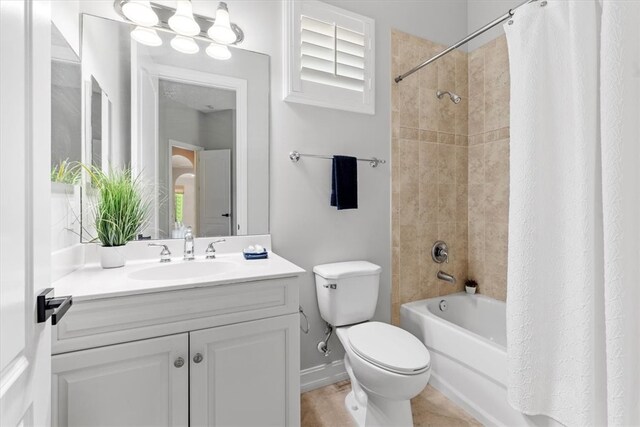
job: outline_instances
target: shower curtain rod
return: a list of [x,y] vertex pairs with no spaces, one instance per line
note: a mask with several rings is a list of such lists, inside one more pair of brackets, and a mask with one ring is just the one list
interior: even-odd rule
[[[477,30],[463,39],[426,61],[420,64],[404,74],[398,76],[394,79],[396,83],[398,83],[410,75],[418,71],[427,65],[433,62],[457,48],[466,43],[513,16],[518,8],[530,3],[535,2],[539,0],[528,0],[523,3],[511,9],[506,13],[483,27]],[[546,5],[547,1],[541,1],[542,6]]]

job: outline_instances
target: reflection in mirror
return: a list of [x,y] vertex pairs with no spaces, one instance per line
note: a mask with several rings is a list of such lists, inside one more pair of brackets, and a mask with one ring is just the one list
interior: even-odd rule
[[80,163],[82,156],[82,122],[81,103],[82,93],[80,60],[56,26],[52,24],[51,29],[51,181],[52,231],[51,236],[52,250],[58,250],[77,243],[80,232],[80,223],[78,219],[80,215]]
[[[168,171],[167,180],[174,193],[159,216],[167,222],[160,229],[171,230],[171,235],[163,237],[181,238],[189,225],[196,235],[213,236],[231,235],[237,221],[235,202],[238,197],[237,183],[233,180],[236,155],[236,93],[231,90],[159,79],[159,114],[160,118],[159,137],[160,153],[165,153],[169,167],[160,169]],[[247,195],[240,195],[245,200]]]
[[[134,175],[140,176],[148,192],[154,195],[150,223],[139,238],[181,238],[187,226],[191,226],[197,237],[268,233],[269,172],[268,167],[269,141],[269,56],[230,47],[231,59],[217,60],[205,54],[206,45],[200,41],[200,53],[189,55],[174,50],[171,46],[173,35],[159,31],[162,46],[145,46],[134,41],[130,35],[132,27],[128,24],[83,14],[82,49],[82,80],[84,84],[84,160],[104,169],[130,167]],[[83,230],[90,226],[88,218],[83,218]]]

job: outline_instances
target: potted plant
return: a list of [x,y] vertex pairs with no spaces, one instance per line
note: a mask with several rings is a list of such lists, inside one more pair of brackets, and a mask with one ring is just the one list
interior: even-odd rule
[[131,240],[146,226],[149,216],[150,199],[145,195],[139,177],[133,178],[130,169],[117,170],[113,169],[106,173],[99,168],[83,166],[89,175],[90,181],[97,192],[93,208],[95,231],[98,239],[102,245],[100,252],[101,264],[103,268],[115,268],[124,266],[126,260],[124,254],[124,245]]
[[470,279],[465,281],[465,287],[466,293],[471,294],[475,294],[478,286],[478,283],[474,280]]

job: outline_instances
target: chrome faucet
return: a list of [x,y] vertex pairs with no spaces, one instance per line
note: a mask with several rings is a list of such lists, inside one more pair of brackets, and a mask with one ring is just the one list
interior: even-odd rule
[[456,283],[456,280],[454,276],[442,271],[438,271],[437,276],[438,279],[443,280],[449,283],[454,284]]
[[167,245],[163,244],[149,243],[148,246],[151,247],[161,247],[163,248],[160,254],[160,262],[163,263],[170,262],[171,260],[171,253]]
[[218,239],[211,242],[208,246],[205,253],[206,255],[206,259],[216,259],[216,254],[215,256],[216,250],[214,244],[227,241],[223,237],[222,239]]
[[[431,254],[433,261],[440,264],[449,262],[449,255],[448,248],[447,244],[443,241],[436,241],[433,246]],[[452,284],[456,284],[456,280],[454,276],[440,270],[437,274],[437,278],[445,281]]]
[[184,255],[183,259],[186,261],[191,261],[195,259],[194,252],[195,254],[194,238],[192,229],[189,225],[185,233],[184,242]]

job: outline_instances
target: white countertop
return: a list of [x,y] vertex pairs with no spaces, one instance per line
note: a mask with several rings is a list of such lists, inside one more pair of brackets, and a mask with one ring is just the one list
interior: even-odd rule
[[[179,257],[173,258],[171,263],[160,264],[157,259],[132,261],[128,262],[124,267],[112,269],[104,269],[97,263],[87,264],[53,283],[56,296],[72,295],[75,302],[89,300],[151,293],[235,283],[298,276],[306,271],[301,268],[270,251],[268,259],[258,260],[245,260],[241,253],[218,254],[216,260],[205,260],[203,256],[197,257],[195,261],[184,261]],[[203,263],[215,263],[220,262],[232,262],[237,264],[237,268],[214,275],[172,280],[141,280],[131,279],[128,275],[134,272],[149,268],[196,262]]]

